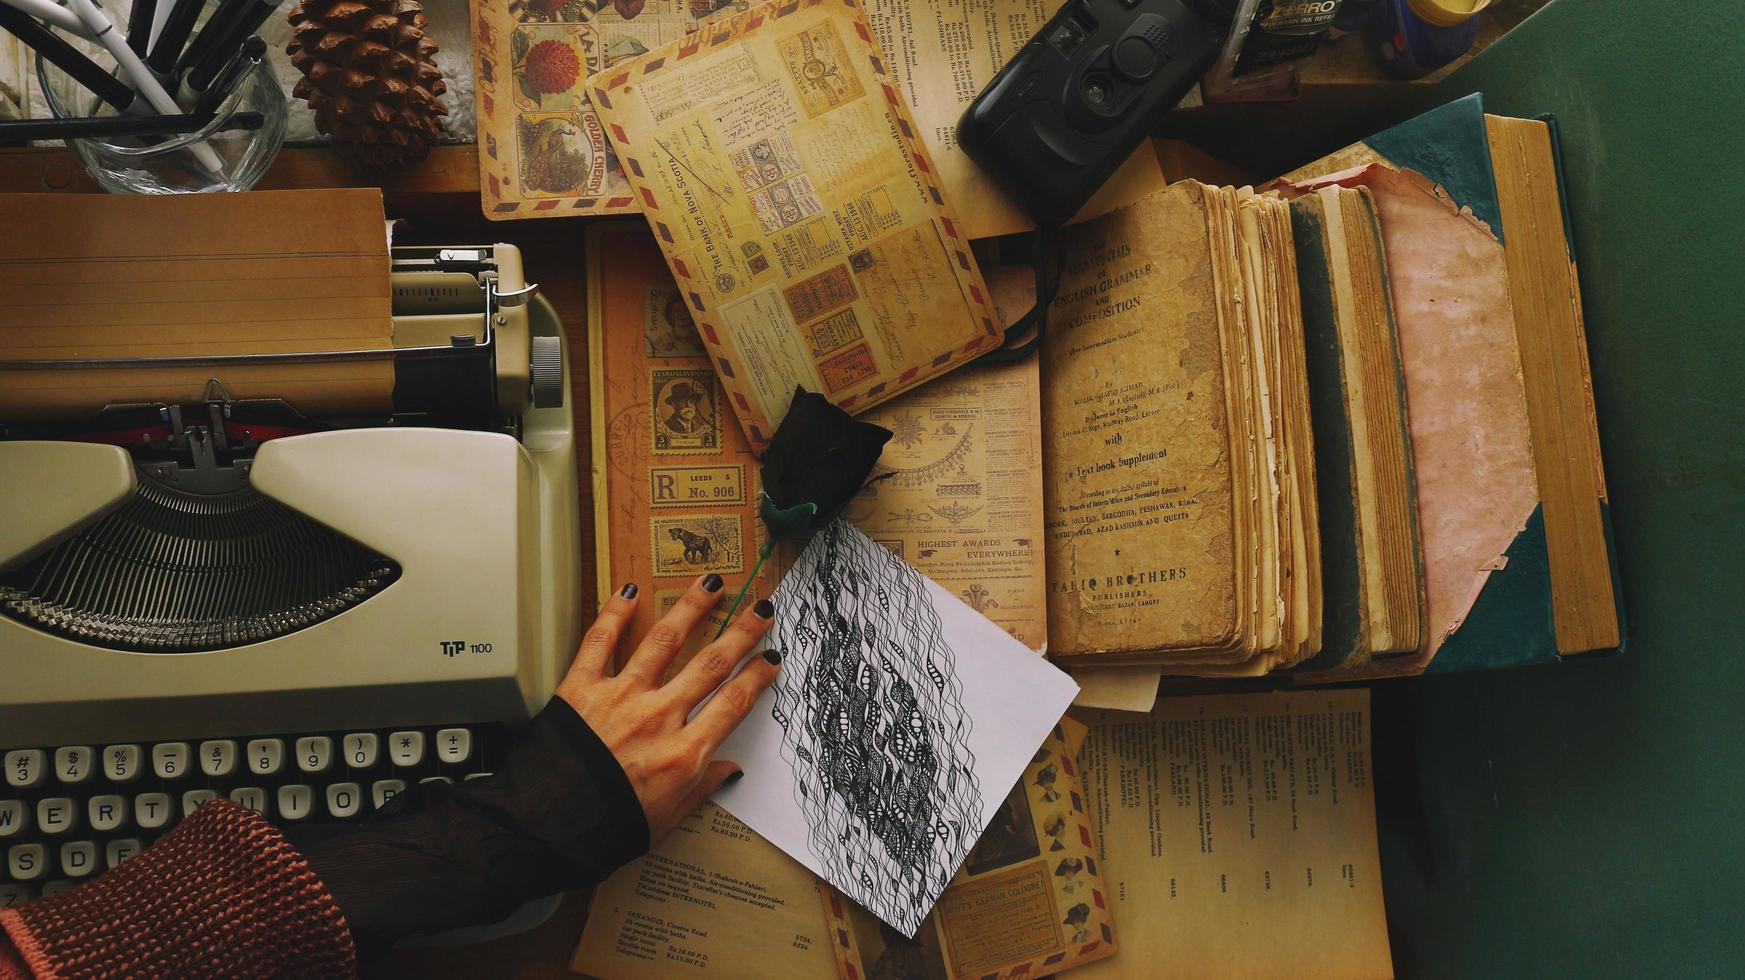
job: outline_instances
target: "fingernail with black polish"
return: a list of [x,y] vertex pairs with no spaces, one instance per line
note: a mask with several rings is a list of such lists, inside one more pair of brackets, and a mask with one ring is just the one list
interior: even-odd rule
[[782,661],[782,653],[772,648],[764,650],[763,657],[766,661],[773,666],[779,666]]
[[754,607],[754,611],[757,616],[766,620],[773,619],[775,609],[772,602],[767,598],[758,601]]
[[621,589],[619,594],[622,598],[629,599],[636,597],[638,593],[638,586],[634,583],[626,583]]
[[721,576],[714,573],[709,573],[703,580],[701,585],[704,590],[711,593],[720,591],[724,583]]
[[723,785],[732,785],[744,777],[744,770],[736,770],[725,778]]

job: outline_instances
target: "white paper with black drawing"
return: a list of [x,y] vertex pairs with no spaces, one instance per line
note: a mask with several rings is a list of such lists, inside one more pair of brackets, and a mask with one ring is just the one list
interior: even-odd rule
[[714,797],[736,817],[906,935],[912,936],[1077,690],[1069,677],[859,530],[838,520],[815,537],[775,591],[776,622],[765,642],[785,654],[780,676],[717,755],[741,764],[746,776]]

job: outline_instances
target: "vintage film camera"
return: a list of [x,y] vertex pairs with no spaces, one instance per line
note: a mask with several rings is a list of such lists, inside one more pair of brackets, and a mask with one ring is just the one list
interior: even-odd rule
[[1070,0],[972,102],[959,124],[958,137],[966,152],[1016,198],[1043,227],[1059,225],[1071,218],[1180,100],[1214,61],[1222,41],[1222,33],[1181,0]]

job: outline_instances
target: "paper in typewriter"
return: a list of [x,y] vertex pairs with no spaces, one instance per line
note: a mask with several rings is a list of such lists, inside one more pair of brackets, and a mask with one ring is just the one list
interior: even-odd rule
[[767,443],[798,385],[817,391],[853,413],[865,410],[999,345],[1002,328],[925,147],[887,71],[861,7],[852,0],[803,0],[758,6],[588,80],[589,93],[685,298],[725,392],[755,449]]
[[1116,926],[1075,759],[1085,733],[1083,724],[1065,717],[1033,758],[915,938],[905,938],[826,884],[821,890],[834,954],[841,980],[881,977],[928,977],[950,980],[1051,975],[1116,955]]
[[[8,312],[0,324],[0,360],[125,357],[379,349],[393,345],[389,260],[380,191],[362,189],[167,196],[27,194],[0,195],[0,306]],[[306,414],[389,411],[394,377],[391,359],[345,363],[27,370],[0,370],[0,414],[15,416],[89,415],[110,403],[200,401],[210,378],[218,378],[233,398],[281,397]]]
[[1078,760],[1115,920],[1122,925],[1120,954],[1072,974],[1080,980],[1153,980],[1160,977],[1223,977],[1372,978],[1392,976],[1375,822],[1367,689],[1159,699],[1153,713],[1074,712],[1091,726]]

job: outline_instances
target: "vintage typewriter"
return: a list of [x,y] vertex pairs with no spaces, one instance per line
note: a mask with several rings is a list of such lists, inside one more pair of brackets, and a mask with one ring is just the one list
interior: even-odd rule
[[[553,308],[525,282],[516,248],[394,248],[392,350],[201,357],[212,378],[197,404],[112,404],[89,418],[0,421],[0,906],[72,885],[133,855],[203,802],[223,795],[280,822],[360,819],[417,781],[462,780],[492,771],[506,732],[543,705],[578,644],[579,503],[565,341]],[[283,400],[228,398],[223,375],[238,364],[319,363],[385,357],[393,360],[393,411],[376,417],[308,417]],[[164,358],[102,364],[149,370]]]

